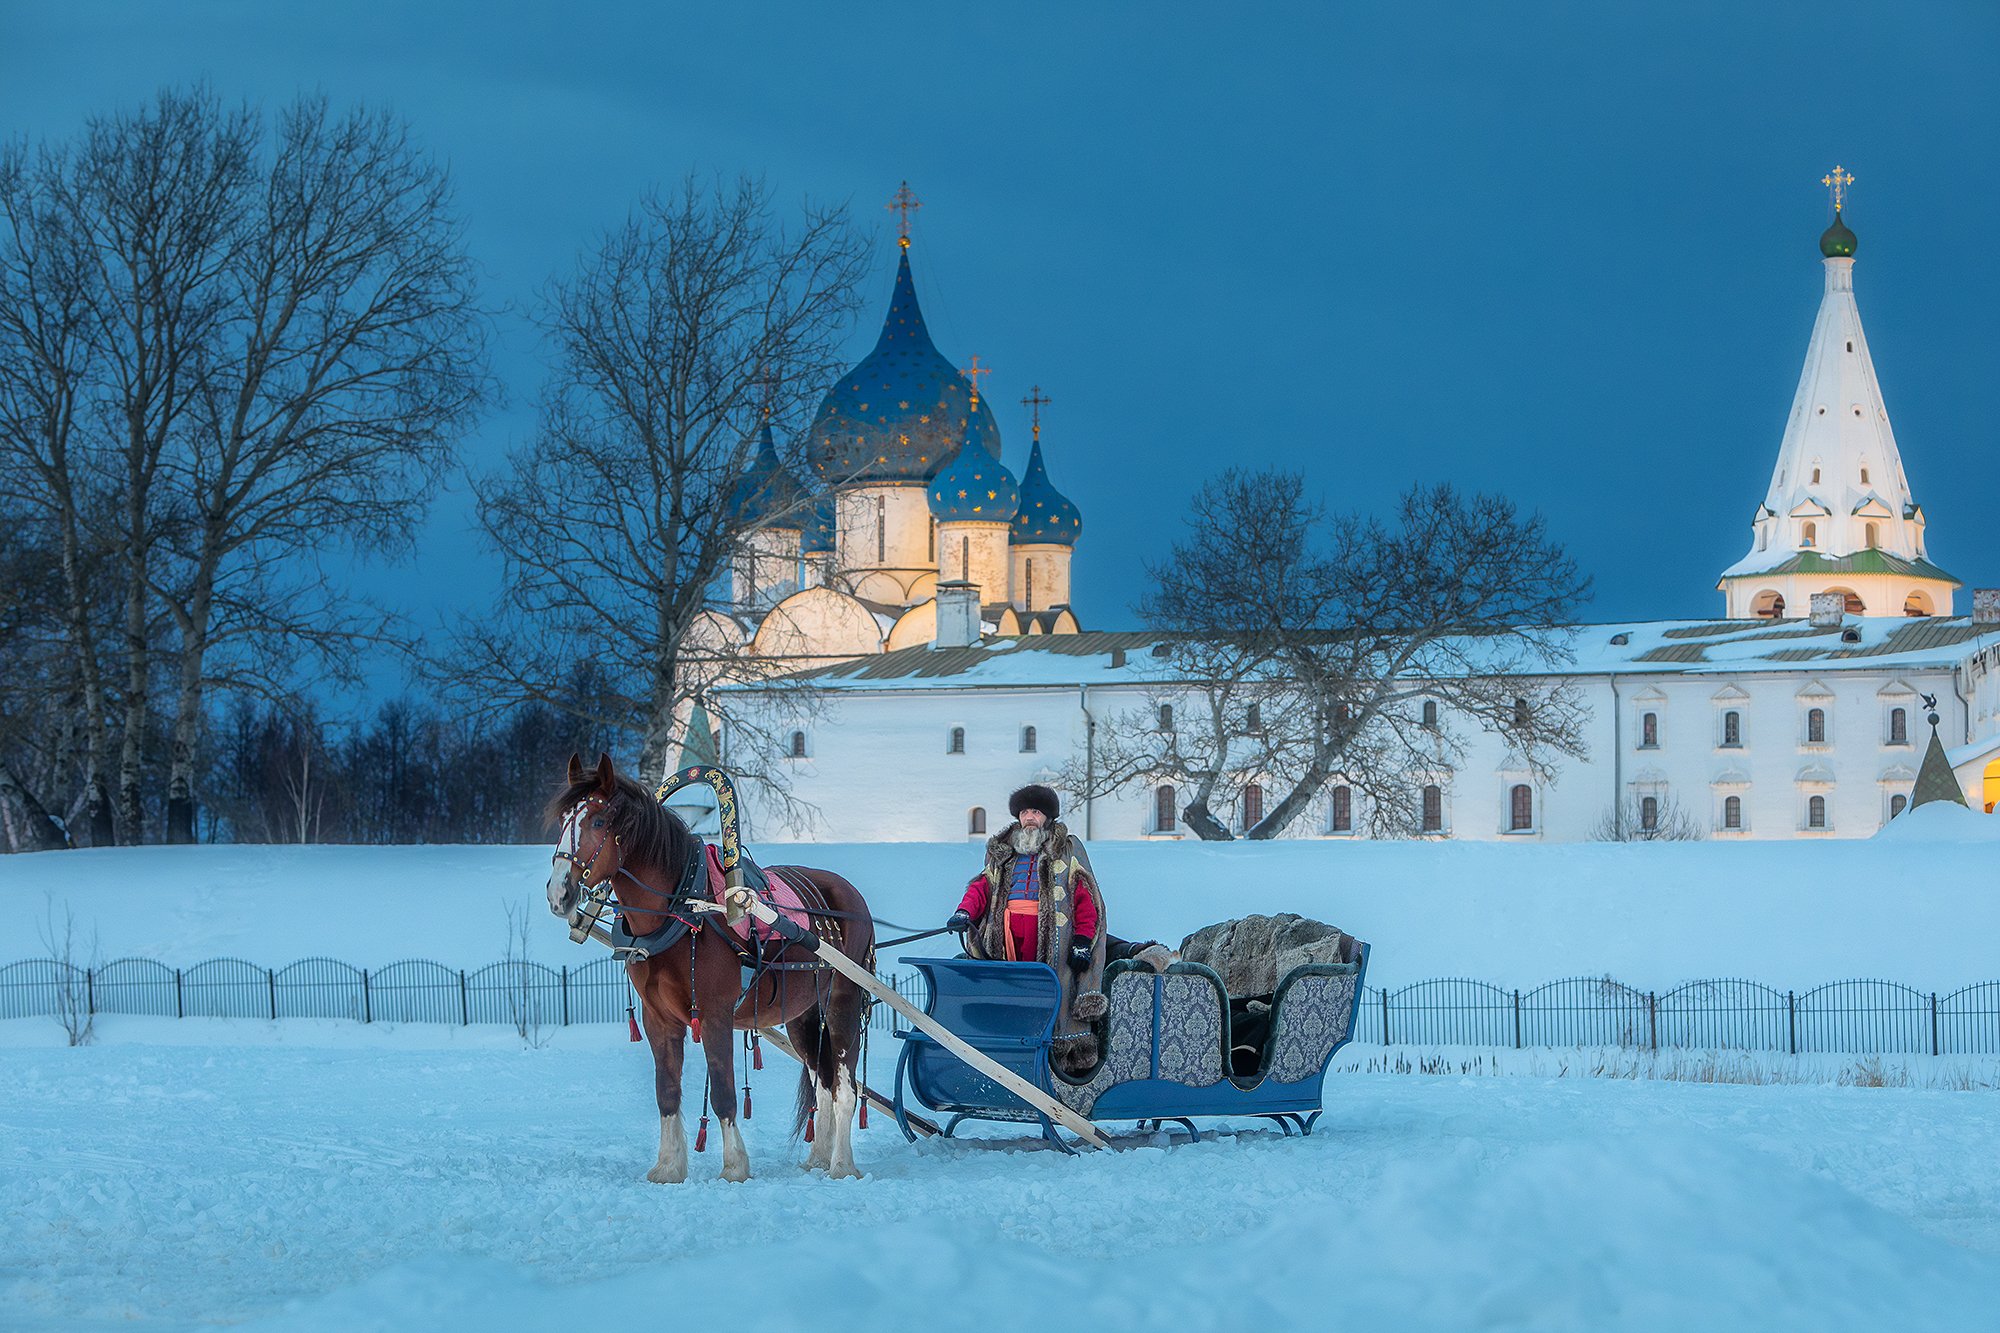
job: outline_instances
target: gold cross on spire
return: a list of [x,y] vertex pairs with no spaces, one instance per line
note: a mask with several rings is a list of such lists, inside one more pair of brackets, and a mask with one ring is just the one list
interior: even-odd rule
[[890,203],[885,206],[886,210],[899,212],[899,245],[906,250],[909,246],[909,214],[923,207],[920,201],[914,194],[905,179]]
[[979,400],[978,376],[992,373],[991,367],[982,367],[979,363],[979,357],[975,354],[972,358],[971,366],[961,372],[971,380],[972,387],[971,400],[972,405],[976,410]]
[[1033,440],[1039,442],[1039,416],[1041,407],[1051,404],[1052,400],[1043,394],[1039,385],[1033,385],[1029,394],[1020,401],[1031,408]]
[[1836,165],[1832,172],[1822,178],[1822,184],[1830,188],[1836,213],[1840,212],[1843,206],[1846,192],[1855,182],[1855,176],[1845,172],[1842,166]]

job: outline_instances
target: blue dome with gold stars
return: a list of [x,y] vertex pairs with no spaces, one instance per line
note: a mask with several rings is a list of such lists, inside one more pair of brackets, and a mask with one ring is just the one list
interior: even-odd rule
[[1021,500],[1020,489],[1009,471],[986,446],[986,438],[981,417],[973,417],[965,442],[932,480],[928,491],[928,508],[938,522],[960,521],[1004,523],[1014,518]]
[[891,304],[874,351],[835,383],[824,399],[808,435],[807,461],[822,479],[837,486],[861,482],[923,482],[933,477],[968,435],[968,423],[976,418],[985,426],[980,447],[997,459],[1000,434],[989,407],[981,402],[975,408],[971,384],[934,345],[917,302],[906,248],[900,256]]
[[1048,478],[1038,437],[1033,444],[1027,469],[1020,486],[1020,504],[1011,526],[1010,541],[1016,544],[1050,544],[1073,545],[1080,534],[1080,513],[1074,504],[1057,490]]
[[805,492],[783,465],[776,451],[771,429],[767,421],[763,427],[758,451],[730,493],[730,504],[745,523],[797,530],[805,526],[808,517],[801,505]]

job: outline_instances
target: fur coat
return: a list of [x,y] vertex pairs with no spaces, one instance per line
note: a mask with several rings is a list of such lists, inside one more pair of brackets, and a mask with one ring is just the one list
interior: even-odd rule
[[[1059,820],[1050,823],[1040,862],[1038,959],[1052,967],[1057,975],[1059,1000],[1052,1055],[1058,1070],[1079,1075],[1095,1066],[1099,1053],[1098,1042],[1090,1024],[1107,1009],[1101,989],[1106,957],[1108,929],[1105,901],[1083,845]],[[1007,899],[1012,866],[1017,855],[1011,843],[1018,821],[988,839],[986,851],[987,911],[967,937],[967,952],[977,959],[1007,959]],[[1079,973],[1071,970],[1067,956],[1073,932],[1073,898],[1079,880],[1088,888],[1099,914],[1089,969]]]

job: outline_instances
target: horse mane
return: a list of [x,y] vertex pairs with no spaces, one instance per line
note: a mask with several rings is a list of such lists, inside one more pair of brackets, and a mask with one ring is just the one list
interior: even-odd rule
[[[622,860],[627,864],[646,864],[678,875],[687,856],[693,835],[680,818],[654,799],[651,792],[634,780],[618,773],[615,777],[616,792],[607,805],[610,832],[619,840]],[[553,822],[578,803],[599,791],[595,775],[588,774],[577,782],[566,784],[549,805],[548,814]]]

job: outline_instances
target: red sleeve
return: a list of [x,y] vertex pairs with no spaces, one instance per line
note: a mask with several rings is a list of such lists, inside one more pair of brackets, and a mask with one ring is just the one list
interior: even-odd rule
[[1087,876],[1078,873],[1074,882],[1074,935],[1096,937],[1099,918],[1098,908],[1095,898],[1095,888]]
[[959,905],[959,910],[964,911],[976,922],[982,919],[986,913],[990,896],[988,882],[983,872],[972,878]]

